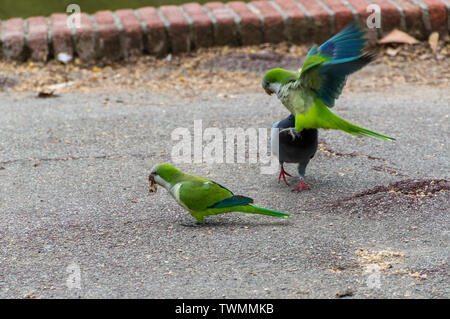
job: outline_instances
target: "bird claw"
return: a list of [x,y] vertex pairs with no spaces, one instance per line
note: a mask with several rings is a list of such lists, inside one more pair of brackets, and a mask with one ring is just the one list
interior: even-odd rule
[[301,180],[300,183],[300,185],[296,188],[291,191],[296,192],[294,191],[299,192],[303,190],[309,190],[310,188],[304,184],[303,180]]
[[286,185],[290,185],[287,182],[285,175],[286,177],[286,175],[291,177],[292,175],[291,176],[288,172],[287,173],[284,169],[282,165],[281,164],[280,173],[278,179],[278,184],[280,181],[281,177],[283,177],[283,179]]
[[293,141],[297,138],[301,136],[298,131],[294,128],[285,128],[287,129],[283,129],[279,132],[281,133],[287,131],[292,138],[292,142]]

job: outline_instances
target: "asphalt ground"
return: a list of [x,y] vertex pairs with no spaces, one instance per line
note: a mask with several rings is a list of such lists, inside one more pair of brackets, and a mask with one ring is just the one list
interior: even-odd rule
[[[306,182],[312,190],[292,193],[298,177],[287,178],[291,186],[277,183],[277,175],[262,175],[259,163],[178,164],[179,169],[213,179],[236,193],[254,198],[256,205],[292,214],[288,219],[233,213],[210,217],[202,227],[185,227],[192,219],[161,187],[156,194],[149,194],[147,176],[155,163],[171,163],[171,153],[176,142],[170,137],[174,129],[185,126],[192,134],[194,120],[202,120],[203,128],[267,128],[288,114],[276,98],[267,96],[264,92],[227,95],[206,92],[186,98],[144,89],[113,91],[107,89],[88,93],[68,92],[54,98],[40,99],[32,92],[0,92],[0,298],[141,298],[449,298],[449,291],[449,92],[447,88],[405,84],[390,87],[348,91],[339,99],[334,112],[353,123],[396,138],[395,142],[356,138],[339,131],[320,131],[320,149],[307,168]],[[295,166],[287,164],[287,172],[295,173]]]

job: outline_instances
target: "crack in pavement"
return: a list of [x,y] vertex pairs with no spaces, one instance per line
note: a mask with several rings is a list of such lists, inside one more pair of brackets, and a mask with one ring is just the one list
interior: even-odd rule
[[395,170],[395,169],[389,167],[377,166],[373,166],[372,169],[379,172],[384,172],[391,175],[396,176],[406,177],[407,175],[404,174]]
[[366,159],[380,161],[386,164],[396,165],[394,163],[386,159],[364,154],[354,152],[350,153],[342,153],[332,150],[329,146],[328,148],[327,143],[320,139],[318,149],[327,156],[330,157],[348,157],[352,158],[359,157],[368,158]]
[[331,205],[336,208],[344,206],[344,204],[364,197],[381,193],[391,193],[400,195],[404,195],[410,198],[415,199],[425,197],[429,197],[438,192],[450,190],[450,181],[443,179],[433,179],[415,180],[407,179],[387,185],[387,186],[380,185],[357,194],[341,199],[334,201]]
[[[4,161],[0,161],[0,165],[6,165],[11,164],[18,163],[35,162],[33,166],[38,166],[40,161],[41,162],[67,161],[72,160],[95,159],[113,159],[131,157],[142,159],[153,158],[158,155],[150,153],[151,154],[115,154],[107,155],[85,156],[74,156],[54,158],[39,158],[19,159]],[[6,167],[0,166],[0,171]]]

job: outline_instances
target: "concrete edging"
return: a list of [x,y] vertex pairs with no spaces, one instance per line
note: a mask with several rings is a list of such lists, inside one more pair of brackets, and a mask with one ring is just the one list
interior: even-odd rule
[[78,57],[84,63],[99,61],[115,61],[149,54],[161,57],[169,53],[177,54],[183,52],[188,52],[200,47],[227,45],[233,46],[288,41],[296,44],[301,43],[321,42],[353,20],[364,22],[371,13],[366,11],[369,4],[378,4],[381,10],[382,29],[372,29],[368,36],[374,39],[395,28],[401,29],[418,38],[424,38],[431,32],[435,30],[447,35],[450,28],[450,0],[260,0],[246,3],[239,1],[232,1],[227,3],[211,2],[201,5],[197,3],[190,3],[179,6],[169,5],[157,8],[147,7],[134,10],[100,11],[92,15],[81,13],[80,27],[69,29],[66,22],[69,15],[58,13],[47,17],[32,17],[27,19],[15,18],[0,22],[0,59],[23,61],[29,60],[45,62],[63,52]]

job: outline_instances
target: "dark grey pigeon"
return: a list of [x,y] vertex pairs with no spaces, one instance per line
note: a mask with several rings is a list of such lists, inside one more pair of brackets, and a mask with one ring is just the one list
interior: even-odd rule
[[304,189],[310,189],[304,184],[305,172],[306,168],[310,160],[316,153],[318,146],[318,129],[304,129],[300,132],[295,131],[295,117],[292,114],[285,119],[274,124],[272,128],[271,141],[271,152],[279,158],[280,168],[280,173],[278,179],[279,183],[282,176],[284,181],[288,185],[285,175],[292,176],[284,170],[283,163],[298,163],[298,172],[300,179],[300,185],[292,191],[300,191]]

